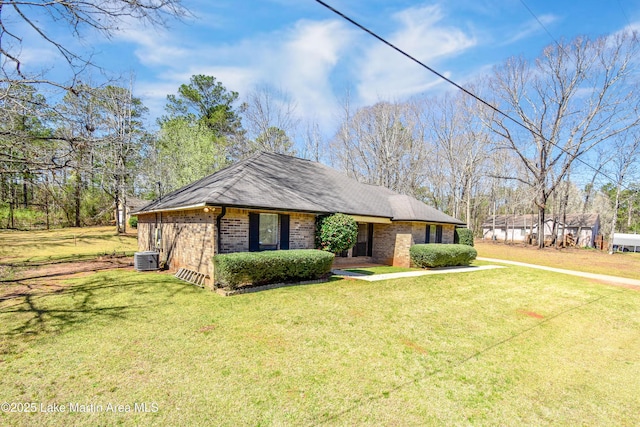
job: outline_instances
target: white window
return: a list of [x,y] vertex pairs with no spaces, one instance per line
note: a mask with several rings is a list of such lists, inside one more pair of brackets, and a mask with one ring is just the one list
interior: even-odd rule
[[278,214],[260,214],[259,218],[259,242],[261,249],[276,249],[278,242]]

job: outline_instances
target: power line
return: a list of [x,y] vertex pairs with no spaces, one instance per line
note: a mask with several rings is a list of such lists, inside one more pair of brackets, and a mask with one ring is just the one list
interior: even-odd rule
[[[560,150],[570,156],[575,156],[562,147],[551,141],[535,130],[528,127],[525,124],[486,101],[454,81],[445,76],[385,39],[366,27],[362,25],[338,10],[321,0],[315,0],[320,4],[352,24],[388,46],[430,72],[473,98],[513,123]],[[598,174],[599,174],[611,181],[617,181],[585,161],[578,157],[574,157],[574,160],[579,162]]]
[[520,0],[521,4],[525,7],[530,14],[538,23],[544,30],[547,34],[560,49],[565,53],[565,55],[569,56],[567,52],[566,52],[564,48],[551,33],[547,28],[537,16],[530,8],[526,3],[524,0]]
[[617,0],[617,2],[624,17],[629,26],[631,26],[631,22],[620,0]]

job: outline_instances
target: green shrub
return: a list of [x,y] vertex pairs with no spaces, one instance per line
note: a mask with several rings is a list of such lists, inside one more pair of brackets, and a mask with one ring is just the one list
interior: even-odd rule
[[129,223],[130,227],[135,228],[137,228],[138,220],[137,216],[131,216],[129,219]]
[[411,247],[410,252],[411,261],[417,266],[423,268],[469,265],[477,256],[477,252],[474,248],[467,245],[459,244],[419,244]]
[[339,213],[330,216],[322,218],[317,222],[316,241],[316,248],[336,254],[352,248],[357,242],[358,227],[356,222],[351,216]]
[[284,282],[292,282],[317,279],[329,273],[335,256],[330,253],[313,249],[307,250],[290,250],[255,252],[243,252],[227,254],[220,254],[213,257],[216,284],[226,288],[235,289],[243,285],[259,285]]
[[474,239],[472,230],[465,228],[456,228],[454,236],[454,243],[466,245],[474,247]]

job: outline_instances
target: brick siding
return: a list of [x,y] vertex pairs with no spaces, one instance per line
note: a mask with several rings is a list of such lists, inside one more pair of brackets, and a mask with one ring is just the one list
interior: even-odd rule
[[315,215],[292,213],[290,216],[290,249],[311,249],[315,248]]
[[201,272],[212,278],[213,268],[211,259],[213,255],[215,240],[215,218],[213,213],[198,209],[191,210],[142,215],[138,216],[138,246],[140,251],[155,250],[155,229],[161,226],[162,238],[160,252],[160,261],[167,262],[170,269],[175,271],[182,267]]
[[[410,267],[411,263],[409,250],[412,245],[425,243],[426,231],[426,223],[399,222],[395,222],[390,224],[374,224],[373,258],[375,262],[383,264],[404,267]],[[453,243],[455,225],[443,225],[442,243]],[[432,227],[432,234],[434,233],[435,227]],[[431,241],[435,240],[435,235],[433,235]]]
[[[237,209],[228,208],[226,213],[221,222],[221,253],[245,252],[249,250],[249,210]],[[298,213],[289,213],[290,228],[289,233],[290,238],[289,249],[313,249],[315,246],[315,215]]]
[[221,220],[220,240],[221,248],[220,253],[225,254],[225,253],[244,252],[249,251],[249,211],[245,210],[228,208],[225,215]]
[[[160,260],[168,262],[171,271],[182,267],[198,271],[213,278],[213,267],[212,258],[217,247],[216,232],[216,219],[220,212],[220,207],[213,212],[205,212],[201,209],[151,214],[142,214],[138,216],[138,247],[140,251],[155,250],[155,229],[162,224],[162,244]],[[373,257],[367,260],[383,264],[406,267],[410,266],[409,250],[412,245],[425,242],[425,223],[395,222],[390,224],[374,224],[373,239]],[[220,241],[222,253],[243,252],[249,250],[249,210],[229,208],[221,219]],[[315,214],[290,213],[290,249],[311,249],[315,247]],[[443,243],[454,243],[454,225],[443,225]]]

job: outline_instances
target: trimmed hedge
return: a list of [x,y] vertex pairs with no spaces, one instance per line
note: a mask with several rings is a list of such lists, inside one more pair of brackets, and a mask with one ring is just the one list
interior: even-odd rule
[[461,244],[419,244],[411,247],[410,252],[411,261],[417,266],[423,268],[427,268],[468,265],[476,258],[477,252],[473,247]]
[[466,245],[474,247],[474,238],[472,230],[465,228],[456,228],[454,236],[454,243]]
[[256,252],[242,252],[227,254],[221,254],[213,256],[216,285],[234,290],[244,285],[261,285],[285,282],[293,282],[318,279],[330,272],[334,257],[333,253],[312,249],[305,249],[301,250],[287,250]]

